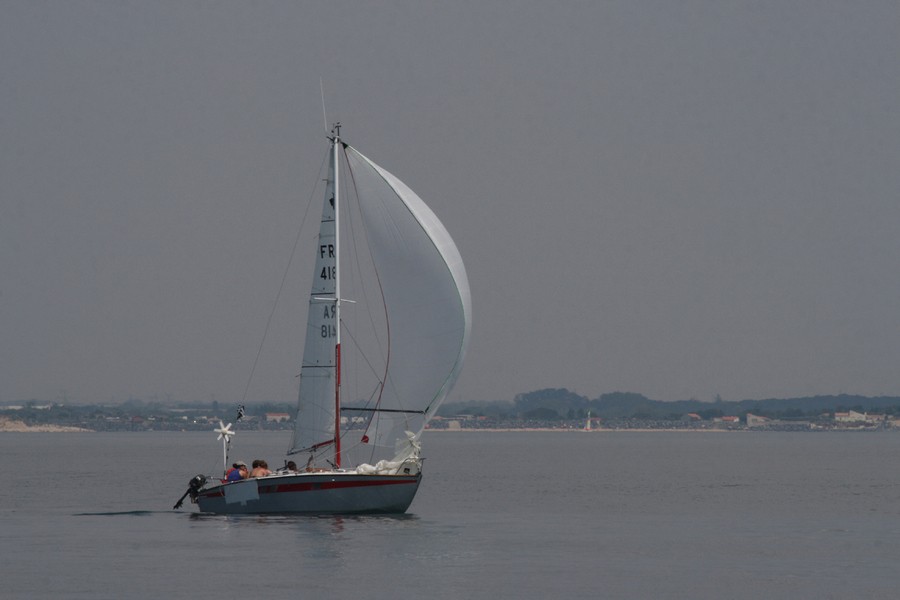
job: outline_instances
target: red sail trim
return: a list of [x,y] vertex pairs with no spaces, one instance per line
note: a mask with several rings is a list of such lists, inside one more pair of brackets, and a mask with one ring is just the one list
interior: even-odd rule
[[330,445],[334,443],[334,440],[326,440],[328,441],[321,442],[314,445],[308,448],[308,450],[316,450],[323,447]]

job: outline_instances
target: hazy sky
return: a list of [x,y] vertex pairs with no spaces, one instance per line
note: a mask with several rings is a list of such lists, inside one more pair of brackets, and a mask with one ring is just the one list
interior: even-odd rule
[[[469,2],[113,2],[8,0],[0,4],[0,401],[35,399],[103,402],[133,397],[238,402],[242,394],[300,222],[326,149],[319,83],[323,78],[330,118],[342,120],[347,141],[407,182],[432,207],[456,240],[465,261],[473,294],[474,328],[466,366],[450,400],[504,399],[542,387],[565,387],[591,397],[620,389],[658,399],[739,399],[841,393],[900,395],[900,10],[896,2],[773,1]],[[251,399],[294,401],[307,284],[290,281],[277,314],[251,388]]]

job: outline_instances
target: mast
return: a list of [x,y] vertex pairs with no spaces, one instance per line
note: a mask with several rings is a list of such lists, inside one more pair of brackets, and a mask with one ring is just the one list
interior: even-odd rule
[[341,305],[340,266],[340,238],[339,201],[340,197],[339,176],[340,170],[339,166],[340,130],[341,126],[340,122],[336,122],[333,130],[334,134],[333,139],[334,188],[335,242],[335,326],[336,330],[335,357],[335,433],[334,441],[335,449],[335,464],[336,468],[341,468],[341,446],[340,442],[341,408],[340,390],[341,382],[341,322],[340,309]]

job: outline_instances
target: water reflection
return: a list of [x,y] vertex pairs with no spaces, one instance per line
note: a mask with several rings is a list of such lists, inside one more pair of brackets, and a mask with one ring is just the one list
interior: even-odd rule
[[394,547],[403,554],[411,552],[410,545],[417,543],[423,524],[419,516],[407,514],[397,515],[220,515],[193,513],[188,516],[193,527],[206,530],[212,526],[221,530],[227,537],[228,543],[252,548],[258,544],[269,545],[276,544],[289,552],[314,564],[320,562],[331,565],[346,565],[348,569],[361,552],[368,552],[374,547],[384,547],[385,543]]

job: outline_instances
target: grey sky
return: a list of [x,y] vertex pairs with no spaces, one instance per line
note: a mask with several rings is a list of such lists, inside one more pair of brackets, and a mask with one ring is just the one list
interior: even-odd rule
[[[567,387],[590,397],[621,389],[660,399],[733,399],[839,393],[900,394],[900,68],[900,9],[895,2],[496,2],[12,2],[0,3],[0,398],[90,401],[171,395],[177,400],[239,401],[325,149],[319,83],[324,78],[330,117],[342,120],[347,140],[408,183],[436,211],[460,247],[471,280],[475,323],[468,361],[451,399],[501,399],[542,387]],[[294,400],[305,284],[289,283],[298,310],[283,300],[251,389],[251,399]]]

